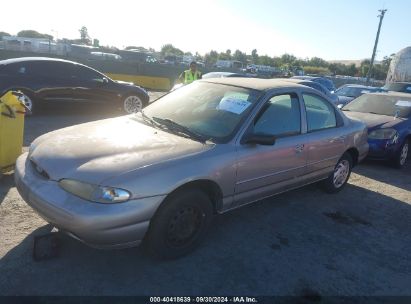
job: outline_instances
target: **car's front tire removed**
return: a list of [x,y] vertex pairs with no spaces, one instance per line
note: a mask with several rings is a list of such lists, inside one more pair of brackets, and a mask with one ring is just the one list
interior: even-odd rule
[[406,164],[410,151],[409,153],[410,148],[411,140],[407,138],[402,145],[397,154],[392,160],[392,163],[395,168],[402,169]]
[[150,224],[149,230],[146,236],[144,244],[150,255],[154,256],[161,259],[172,259],[180,257],[192,251],[203,239],[207,231],[213,216],[213,209],[211,199],[203,192],[196,189],[183,190],[171,195],[163,204],[156,213]]
[[328,193],[336,193],[340,191],[344,188],[346,184],[349,179],[351,173],[353,162],[352,158],[349,153],[344,153],[337,163],[333,171],[327,179],[321,182],[322,189]]

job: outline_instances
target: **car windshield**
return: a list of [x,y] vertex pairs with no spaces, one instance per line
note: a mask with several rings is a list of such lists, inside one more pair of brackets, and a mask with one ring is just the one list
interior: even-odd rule
[[402,92],[411,93],[411,83],[389,83],[384,86],[383,89],[387,91],[393,91]]
[[[157,123],[166,123],[165,129],[171,130],[167,127],[173,124],[174,128],[177,124],[180,130],[184,129],[187,133],[197,134],[207,139],[220,143],[226,142],[230,139],[238,129],[240,125],[252,108],[261,94],[261,91],[254,90],[226,85],[211,83],[201,81],[197,81],[193,83],[176,90],[164,96],[145,108],[143,113],[147,120],[150,119]],[[136,114],[142,117],[142,114]]]
[[348,87],[342,87],[337,90],[336,91],[335,93],[340,96],[353,97],[357,97],[361,95],[363,91],[369,90],[359,87],[350,87],[346,86]]
[[391,116],[395,117],[408,118],[411,116],[411,98],[407,98],[396,96],[383,95],[371,94],[364,94],[357,98],[347,105],[341,110],[346,111],[350,111],[383,115]]

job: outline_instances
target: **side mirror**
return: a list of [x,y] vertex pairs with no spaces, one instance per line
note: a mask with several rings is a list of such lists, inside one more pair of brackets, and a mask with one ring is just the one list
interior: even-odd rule
[[93,80],[102,85],[108,84],[107,83],[109,82],[107,78],[97,78]]
[[275,141],[276,141],[276,137],[272,135],[257,133],[252,133],[247,135],[246,135],[244,139],[242,141],[243,144],[249,144],[268,145],[274,145]]

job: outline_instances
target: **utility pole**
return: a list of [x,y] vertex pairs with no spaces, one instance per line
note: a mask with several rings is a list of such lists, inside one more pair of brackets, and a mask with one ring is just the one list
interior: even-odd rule
[[378,16],[380,19],[377,33],[374,46],[373,52],[370,64],[369,70],[367,74],[366,85],[369,85],[369,81],[370,79],[373,66],[375,58],[377,48],[380,32],[381,27],[384,16],[387,10],[388,9],[386,9],[379,10],[380,14]]

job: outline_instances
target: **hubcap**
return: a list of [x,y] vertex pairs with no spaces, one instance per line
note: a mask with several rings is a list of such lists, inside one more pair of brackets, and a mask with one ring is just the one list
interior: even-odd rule
[[199,209],[191,206],[187,206],[178,210],[171,219],[168,226],[167,243],[172,247],[180,247],[185,245],[195,239],[203,223],[204,213]]
[[32,111],[33,105],[32,100],[26,95],[24,94],[18,99],[23,102],[26,107],[31,111]]
[[349,174],[350,166],[349,161],[345,160],[341,160],[337,165],[334,172],[333,179],[334,186],[337,188],[340,188],[345,183],[347,179]]
[[405,143],[401,151],[400,158],[400,164],[403,165],[404,165],[406,161],[408,156],[409,144],[407,143]]
[[139,112],[142,108],[143,103],[142,103],[141,99],[137,96],[128,96],[124,101],[124,109],[128,114]]

